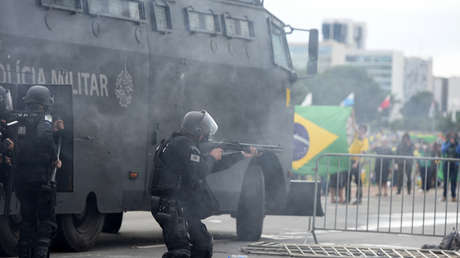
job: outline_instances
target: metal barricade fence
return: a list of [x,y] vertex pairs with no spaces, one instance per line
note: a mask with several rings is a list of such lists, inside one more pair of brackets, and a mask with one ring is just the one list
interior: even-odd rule
[[[452,229],[458,230],[459,220],[459,189],[457,185],[458,163],[460,159],[405,156],[361,154],[340,154],[333,153],[321,155],[316,161],[315,178],[315,197],[319,194],[324,185],[325,190],[321,198],[314,198],[313,215],[310,221],[310,227],[315,243],[318,243],[315,230],[329,230],[397,234],[403,234],[440,237],[445,236]],[[320,217],[316,216],[317,201],[321,201],[325,216]],[[443,171],[442,178],[438,174],[439,168]],[[386,187],[388,194],[383,194]],[[358,166],[353,165],[356,159]],[[420,186],[416,184],[421,181]]]

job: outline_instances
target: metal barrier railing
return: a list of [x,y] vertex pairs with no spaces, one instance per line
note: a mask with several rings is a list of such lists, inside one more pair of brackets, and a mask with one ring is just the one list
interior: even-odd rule
[[[441,237],[448,234],[448,227],[458,230],[459,220],[459,193],[460,187],[457,187],[458,163],[460,159],[386,155],[358,154],[331,153],[322,155],[316,160],[315,179],[315,197],[322,188],[326,189],[320,200],[314,199],[313,216],[309,224],[315,243],[318,243],[315,230],[329,230],[416,235]],[[317,201],[321,201],[324,212],[324,217],[316,217]],[[355,189],[355,201],[352,202],[352,189]],[[437,172],[442,169],[442,181]],[[440,199],[442,186],[442,199]],[[357,165],[352,165],[357,161]],[[450,194],[453,198],[449,199]]]

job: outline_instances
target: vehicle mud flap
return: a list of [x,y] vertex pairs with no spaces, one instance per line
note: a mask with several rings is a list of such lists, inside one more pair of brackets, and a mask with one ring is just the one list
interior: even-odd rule
[[102,231],[102,232],[106,233],[117,234],[119,231],[122,225],[123,217],[123,212],[119,212],[121,213],[116,213],[106,214],[105,217],[104,225]]
[[239,240],[248,241],[255,241],[259,239],[262,233],[264,216],[265,216],[265,187],[264,176],[260,167],[253,164],[249,166],[249,167],[245,175],[241,191],[237,214],[236,216],[237,234]]
[[20,220],[17,215],[5,216],[1,215],[0,218],[0,257],[5,257],[16,256],[17,250],[16,248],[19,234],[19,230]]
[[98,212],[95,198],[89,198],[85,209],[82,214],[62,214],[57,216],[58,228],[57,236],[53,244],[53,249],[76,251],[86,251],[94,246],[97,238],[101,232],[104,225],[105,215]]
[[[270,211],[269,215],[277,215],[300,216],[312,216],[314,211],[314,203],[315,183],[311,181],[299,180],[290,180],[289,191],[286,203],[282,209]],[[317,199],[317,203],[316,216],[324,216],[323,209],[322,210],[320,195],[318,189]]]

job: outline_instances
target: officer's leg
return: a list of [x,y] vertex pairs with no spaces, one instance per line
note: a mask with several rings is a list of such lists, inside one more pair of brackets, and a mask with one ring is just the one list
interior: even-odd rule
[[35,240],[36,229],[37,209],[37,201],[35,192],[30,191],[26,191],[22,189],[17,191],[17,196],[20,202],[20,211],[22,219],[20,226],[20,233],[17,248],[19,258],[28,258],[32,257],[32,250]]
[[199,218],[195,218],[191,217],[192,218],[187,218],[189,229],[190,237],[192,245],[191,254],[191,258],[211,258],[213,251],[213,240],[212,236],[208,231],[205,225],[201,222]]
[[179,207],[175,204],[171,204],[171,202],[165,201],[161,201],[160,206],[157,211],[152,211],[152,214],[161,227],[163,232],[163,238],[168,250],[168,252],[163,255],[163,258],[190,258],[190,241],[188,236],[186,222]]
[[44,258],[49,257],[49,247],[54,236],[57,228],[55,212],[56,196],[56,192],[54,188],[46,188],[48,189],[43,189],[39,192],[38,207],[38,223],[37,236],[38,234],[36,245],[34,251],[34,258]]

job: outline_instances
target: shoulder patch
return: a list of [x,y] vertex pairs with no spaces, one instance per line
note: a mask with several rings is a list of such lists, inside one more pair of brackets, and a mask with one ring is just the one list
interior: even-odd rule
[[194,154],[192,153],[190,157],[190,159],[191,161],[199,163],[200,161],[200,156],[196,154]]

